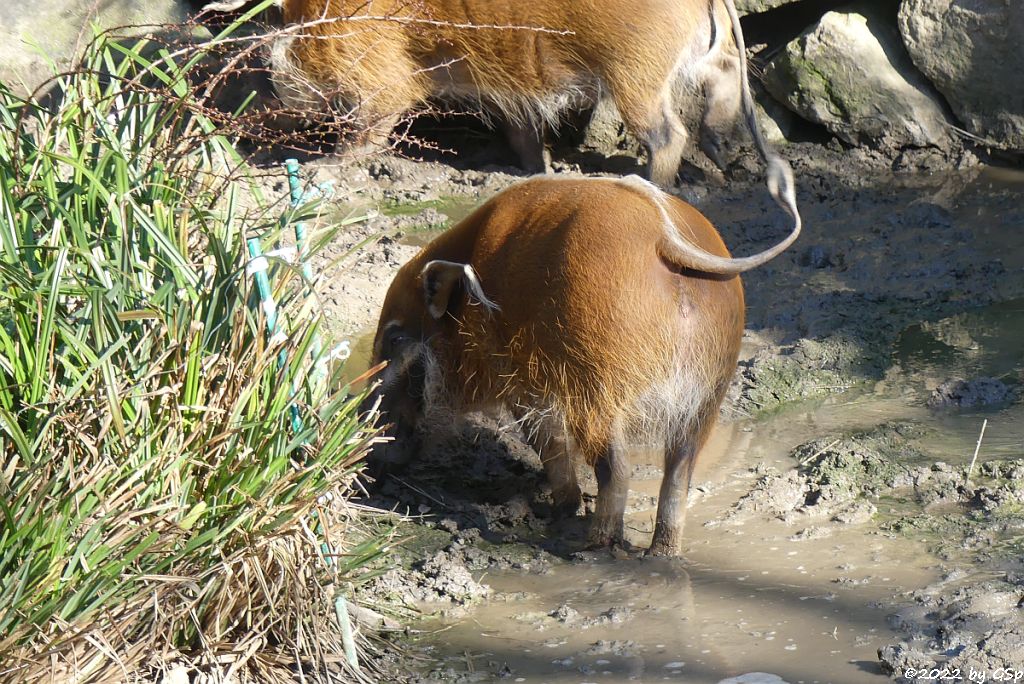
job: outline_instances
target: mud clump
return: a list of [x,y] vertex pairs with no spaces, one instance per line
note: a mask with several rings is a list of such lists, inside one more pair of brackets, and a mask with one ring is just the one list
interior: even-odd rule
[[1019,389],[994,378],[982,377],[971,380],[966,380],[959,378],[953,378],[942,383],[933,391],[927,402],[931,408],[968,408],[1009,403],[1015,400],[1019,394]]
[[[827,520],[842,524],[858,524],[869,521],[877,511],[875,504],[865,499],[874,499],[898,487],[913,486],[928,479],[913,470],[907,463],[926,458],[909,444],[909,438],[918,434],[917,426],[904,423],[894,423],[840,437],[817,439],[797,447],[792,454],[798,466],[784,473],[759,466],[754,471],[760,476],[749,493],[743,496],[721,521],[712,521],[708,524],[738,524],[757,516],[775,517],[791,524]],[[793,540],[813,539],[828,536],[827,527],[812,527],[794,535]]]
[[980,476],[988,480],[988,484],[981,484],[973,490],[972,503],[987,515],[1005,518],[1024,513],[1024,462],[1011,460],[1009,461],[990,461],[980,467]]
[[906,641],[879,648],[878,657],[883,670],[901,682],[919,681],[914,673],[934,669],[958,670],[965,674],[970,671],[992,673],[1001,670],[1021,668],[1024,655],[1024,574],[1007,574],[1006,579],[979,581],[972,575],[956,573],[937,584],[915,592],[911,596],[913,604],[891,617],[891,621],[909,634]]
[[807,484],[794,470],[783,474],[774,469],[758,466],[754,472],[762,475],[750,492],[743,496],[726,516],[721,520],[708,520],[705,526],[715,526],[722,523],[737,524],[756,516],[784,518],[802,506],[806,502]]
[[829,510],[842,506],[862,496],[876,498],[882,493],[900,485],[909,472],[906,463],[926,457],[909,444],[909,438],[921,434],[915,425],[904,423],[895,423],[880,426],[869,431],[855,433],[844,438],[835,439],[821,438],[800,446],[792,454],[799,462],[798,470],[808,483],[807,506],[823,506]]
[[449,537],[436,528],[426,539],[418,539],[419,546],[391,557],[392,568],[366,584],[361,590],[364,596],[398,603],[421,611],[436,612],[446,615],[460,614],[468,607],[493,595],[491,588],[482,581],[486,571],[500,571],[515,570],[536,574],[546,574],[553,564],[561,561],[544,551],[511,541],[496,546],[483,541],[476,529],[458,531]]
[[475,580],[470,571],[470,566],[456,549],[450,547],[434,553],[425,559],[416,561],[409,567],[395,567],[369,583],[363,593],[368,596],[389,597],[407,605],[417,605],[432,604],[446,610],[469,605],[489,595],[491,591],[489,587]]
[[910,682],[916,680],[916,675],[909,678],[904,675],[921,670],[927,671],[936,663],[920,650],[900,644],[883,647],[879,649],[878,656],[883,672],[891,676],[899,682]]
[[801,339],[791,345],[762,348],[751,358],[740,363],[740,388],[737,403],[744,412],[752,415],[794,401],[839,392],[869,380],[882,378],[886,362],[885,347],[854,335],[836,335],[818,339]]
[[485,596],[490,592],[489,588],[475,581],[466,565],[457,561],[450,551],[442,551],[414,566],[419,584],[425,591],[425,598],[441,597],[463,604],[468,603]]
[[626,606],[614,606],[596,615],[590,616],[583,615],[578,610],[564,603],[548,615],[558,622],[579,629],[583,629],[611,625],[620,625],[629,621],[634,617],[634,611]]

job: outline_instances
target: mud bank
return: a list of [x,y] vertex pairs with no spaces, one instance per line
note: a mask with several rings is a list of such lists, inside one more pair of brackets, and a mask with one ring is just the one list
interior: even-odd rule
[[[796,249],[744,277],[749,315],[742,359],[718,429],[694,480],[685,561],[665,562],[582,552],[586,520],[555,520],[539,460],[507,424],[479,415],[435,443],[408,471],[386,482],[364,503],[408,516],[401,528],[408,539],[390,558],[395,567],[362,588],[365,602],[379,606],[397,602],[431,617],[415,622],[388,679],[412,682],[496,680],[562,682],[674,679],[703,683],[765,670],[787,681],[877,682],[932,663],[1012,664],[1014,641],[1020,615],[1008,597],[1021,594],[1020,574],[1011,561],[1020,537],[1017,518],[1024,418],[1021,407],[1024,259],[1017,232],[1024,223],[1024,182],[1012,173],[980,168],[930,174],[926,155],[906,162],[906,173],[894,173],[889,160],[811,145],[792,147],[806,227]],[[387,159],[342,167],[319,161],[305,168],[319,180],[333,179],[338,214],[368,217],[353,224],[324,254],[323,298],[335,334],[356,341],[355,373],[391,276],[430,236],[520,176],[512,167]],[[749,254],[777,240],[787,229],[755,171],[727,184],[688,181],[676,190],[716,223],[734,254]],[[627,537],[639,548],[649,542],[660,470],[657,454],[637,455]],[[560,172],[612,172],[616,159],[596,166],[570,154],[557,161]],[[982,419],[990,422],[977,465],[965,478]],[[591,473],[580,472],[590,510],[596,488]]]

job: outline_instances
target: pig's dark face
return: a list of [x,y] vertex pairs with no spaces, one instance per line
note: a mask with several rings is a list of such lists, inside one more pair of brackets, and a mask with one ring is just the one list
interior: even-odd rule
[[[434,409],[443,396],[439,367],[439,351],[454,332],[453,327],[470,293],[477,302],[495,310],[499,308],[484,295],[474,270],[468,264],[439,260],[421,264],[424,258],[408,262],[396,276],[386,296],[374,342],[372,365],[387,364],[379,376],[379,383],[364,405],[368,409],[376,405],[382,413],[381,423],[389,426],[384,435],[390,439],[375,446],[367,460],[371,476],[378,478],[407,464],[420,450],[423,432],[426,428],[424,414],[429,409]],[[438,417],[434,411],[431,421],[436,422]]]
[[417,454],[421,445],[421,431],[425,406],[425,395],[430,352],[418,331],[411,331],[396,321],[389,321],[380,327],[374,345],[373,366],[385,361],[388,365],[380,372],[378,385],[367,398],[364,407],[368,409],[376,405],[382,415],[378,422],[387,426],[383,434],[386,440],[375,445],[367,459],[370,475],[376,479],[401,469]]

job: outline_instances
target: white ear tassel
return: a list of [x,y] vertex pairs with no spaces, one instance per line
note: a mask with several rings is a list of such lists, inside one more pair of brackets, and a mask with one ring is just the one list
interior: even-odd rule
[[493,311],[500,311],[500,306],[486,296],[475,270],[470,264],[463,265],[463,271],[469,293],[486,308]]
[[[424,276],[437,270],[443,270],[454,277],[456,267],[462,271],[462,279],[466,289],[468,297],[477,301],[489,311],[500,311],[500,306],[489,298],[485,294],[477,274],[471,265],[444,260],[432,260],[425,265],[422,272]],[[437,310],[434,302],[428,300],[428,309],[433,318],[438,318],[444,313],[444,309]],[[433,298],[433,293],[428,293],[429,297]]]
[[[235,11],[248,4],[252,0],[227,0],[223,2],[215,2],[209,3],[204,6],[202,11],[221,12],[230,12]],[[283,4],[283,0],[278,0],[275,4],[280,7]]]

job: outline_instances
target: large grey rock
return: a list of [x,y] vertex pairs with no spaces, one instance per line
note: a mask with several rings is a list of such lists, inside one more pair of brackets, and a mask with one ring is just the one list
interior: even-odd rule
[[1024,36],[1024,0],[903,0],[899,13],[899,27],[908,50],[915,64],[936,86],[967,130],[990,141],[995,147],[1024,151],[1024,52],[1021,47]]
[[790,4],[799,0],[735,0],[735,4],[737,11],[740,15],[758,13],[774,9],[783,5]]
[[853,144],[870,144],[889,147],[942,145],[949,140],[948,119],[939,95],[916,69],[904,48],[897,29],[886,15],[871,3],[855,3],[823,15],[818,23],[793,41],[768,64],[765,75],[765,88],[803,118],[822,124],[839,137]]
[[[18,2],[14,0],[0,0],[0,78],[18,92],[29,92],[53,74],[52,61],[60,71],[68,68],[76,49],[86,44],[93,36],[91,25],[95,24],[103,29],[132,25],[177,23],[185,20],[188,8],[184,0],[34,0],[30,2]],[[135,34],[147,32],[144,27],[131,31]]]

